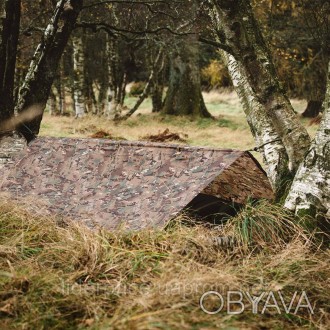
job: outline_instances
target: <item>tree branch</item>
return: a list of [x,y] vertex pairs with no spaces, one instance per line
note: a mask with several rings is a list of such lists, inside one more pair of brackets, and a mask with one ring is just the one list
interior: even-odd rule
[[112,31],[124,33],[127,33],[135,35],[153,34],[157,34],[161,32],[166,31],[174,35],[181,36],[185,36],[196,33],[192,33],[187,32],[183,33],[180,33],[173,30],[169,27],[161,27],[154,29],[148,29],[137,31],[139,30],[131,30],[117,27],[106,23],[100,22],[96,23],[86,22],[81,22],[76,24],[76,27],[81,28],[88,28],[93,30],[96,31],[99,29],[103,29],[107,31]]
[[[132,4],[143,5],[148,7],[153,4],[164,4],[168,6],[169,7],[171,6],[169,2],[165,0],[157,0],[143,1],[123,0],[106,0],[97,2],[87,5],[86,5],[82,8],[85,9],[93,7],[98,6],[105,4],[117,3],[118,4]],[[180,4],[184,2],[182,1],[174,1],[172,0],[171,3],[175,3]]]
[[198,40],[199,41],[205,44],[207,44],[223,50],[232,55],[233,55],[233,51],[232,51],[231,47],[223,43],[218,42],[214,40],[207,39],[202,37],[199,37]]

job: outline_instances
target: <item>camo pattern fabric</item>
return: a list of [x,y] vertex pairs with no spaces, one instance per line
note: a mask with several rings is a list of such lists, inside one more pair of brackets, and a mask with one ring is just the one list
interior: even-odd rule
[[12,158],[26,147],[26,140],[18,134],[14,133],[10,133],[2,136],[0,134],[0,172],[2,167],[5,167],[6,164],[11,161]]
[[120,228],[134,230],[145,228],[162,227],[220,174],[241,156],[247,156],[243,151],[223,150],[144,142],[113,141],[98,139],[39,138],[34,141],[5,168],[1,169],[0,191],[7,193],[13,198],[25,197],[41,201],[48,212],[67,218],[83,221],[91,227],[100,226],[110,229]]

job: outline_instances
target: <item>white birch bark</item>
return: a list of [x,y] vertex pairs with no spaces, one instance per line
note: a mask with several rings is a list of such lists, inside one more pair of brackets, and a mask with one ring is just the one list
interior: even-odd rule
[[79,118],[83,117],[85,113],[85,109],[86,105],[85,106],[84,87],[84,55],[82,38],[79,36],[75,36],[73,39],[73,46],[74,52],[73,50],[74,66],[74,102],[75,118]]
[[25,102],[26,96],[30,91],[31,87],[29,85],[30,81],[35,80],[39,68],[39,64],[43,61],[45,56],[46,56],[45,51],[46,45],[51,43],[52,40],[57,32],[58,28],[59,19],[60,19],[61,12],[66,1],[62,0],[58,1],[55,9],[54,14],[47,26],[43,38],[43,42],[38,45],[33,57],[30,63],[29,69],[22,85],[20,88],[19,97],[15,110],[16,112],[20,112],[24,110],[25,106]]
[[266,166],[266,172],[273,189],[276,194],[281,192],[284,179],[288,173],[288,157],[284,146],[278,133],[274,127],[271,118],[267,114],[263,105],[258,100],[254,94],[241,67],[240,66],[233,56],[221,51],[221,54],[227,65],[233,84],[243,106],[246,117],[257,146],[263,146],[261,149],[264,162]]
[[277,77],[276,73],[268,48],[262,35],[258,23],[253,14],[250,1],[214,0],[209,0],[210,6],[210,14],[213,20],[220,41],[230,48],[235,59],[240,63],[249,84],[254,93],[272,120],[274,127],[280,136],[286,149],[289,159],[289,168],[294,176],[310,145],[310,139],[306,130],[300,122],[282,88]]
[[324,103],[324,114],[319,128],[306,157],[300,166],[294,180],[285,203],[285,207],[293,211],[297,214],[306,214],[314,216],[321,212],[330,218],[330,65],[329,63],[326,97]]
[[26,113],[22,118],[22,120],[16,128],[29,142],[34,139],[39,132],[44,110],[49,97],[49,93],[55,77],[57,68],[68,40],[75,25],[78,16],[82,8],[83,0],[58,0],[54,12],[46,28],[43,36],[37,48],[31,61],[30,66],[20,89],[17,103],[14,111],[21,114]]

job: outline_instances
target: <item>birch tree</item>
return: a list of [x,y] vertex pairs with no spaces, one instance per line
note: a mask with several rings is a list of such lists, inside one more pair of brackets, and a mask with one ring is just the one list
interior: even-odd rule
[[274,191],[277,199],[281,198],[287,182],[289,174],[288,163],[288,156],[285,147],[279,134],[275,128],[270,117],[265,110],[263,105],[261,104],[251,88],[240,64],[235,59],[233,56],[221,50],[221,54],[227,65],[234,87],[237,92],[244,110],[248,123],[257,145],[260,146],[266,168],[267,175]]
[[126,73],[124,69],[122,59],[123,55],[121,52],[120,38],[116,36],[110,36],[108,33],[107,38],[107,55],[108,77],[108,105],[106,114],[108,118],[112,119],[116,118],[120,116],[125,96],[125,91],[127,82],[126,77],[127,79]]
[[324,104],[325,112],[320,127],[312,144],[306,131],[302,127],[280,85],[266,44],[262,37],[258,24],[253,15],[249,1],[216,0],[211,2],[210,12],[215,25],[219,44],[223,43],[231,54],[222,53],[227,62],[232,79],[243,105],[252,132],[255,137],[257,144],[261,144],[269,178],[279,198],[285,196],[280,184],[289,170],[288,182],[291,186],[284,206],[298,214],[306,214],[312,216],[319,214],[329,217],[330,195],[330,100],[330,66],[328,72],[328,81],[326,99]]
[[330,65],[329,63],[326,96],[324,103],[324,111],[322,120],[320,126],[304,160],[301,164],[295,177],[291,188],[285,203],[285,207],[296,212],[298,214],[307,214],[315,217],[319,213],[326,214],[330,219]]
[[79,35],[73,37],[73,53],[74,75],[74,84],[73,88],[74,102],[75,118],[80,118],[84,116],[85,112],[85,106],[84,83],[84,53],[82,37]]
[[258,101],[264,108],[264,110],[271,118],[273,125],[280,136],[288,155],[289,162],[288,167],[293,176],[296,171],[310,145],[310,139],[306,130],[299,121],[282,87],[279,82],[268,48],[253,13],[250,1],[244,0],[209,0],[210,5],[210,9],[213,13],[215,28],[220,41],[225,43],[230,49],[232,54],[240,64],[251,89]]
[[44,111],[62,54],[74,27],[78,16],[82,8],[83,0],[62,0],[57,2],[52,18],[46,28],[42,39],[35,52],[26,76],[20,89],[18,101],[16,107],[16,111],[20,113],[28,109],[37,109],[31,112],[31,116],[27,116],[25,120],[18,126],[18,130],[23,134],[27,141],[31,141],[39,133],[40,125]]
[[120,111],[119,110],[118,94],[120,91],[118,80],[119,80],[119,62],[118,45],[118,41],[116,37],[112,37],[107,34],[107,41],[106,45],[107,53],[108,82],[108,91],[107,95],[108,103],[106,114],[109,118],[114,118],[119,115]]

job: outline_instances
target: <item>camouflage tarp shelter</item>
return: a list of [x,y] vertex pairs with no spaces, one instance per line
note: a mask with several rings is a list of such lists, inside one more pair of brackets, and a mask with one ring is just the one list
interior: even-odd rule
[[122,228],[137,229],[148,227],[162,227],[197,196],[201,194],[241,204],[246,202],[247,198],[272,198],[272,191],[264,171],[250,153],[246,152],[143,142],[129,142],[95,139],[39,138],[32,142],[1,169],[0,191],[9,194],[11,198],[27,197],[41,204],[46,212],[83,221],[89,226],[100,225],[110,229]]

